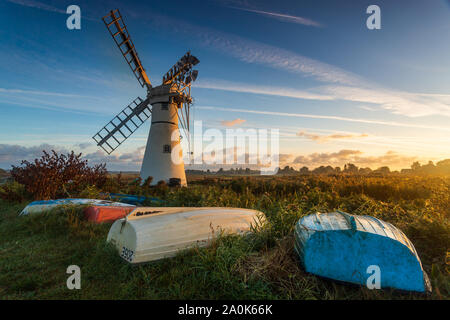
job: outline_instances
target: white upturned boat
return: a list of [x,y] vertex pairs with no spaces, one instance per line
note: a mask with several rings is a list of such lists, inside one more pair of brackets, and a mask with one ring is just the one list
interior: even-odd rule
[[124,218],[114,222],[108,234],[107,241],[115,245],[121,257],[130,263],[134,264],[146,262],[174,256],[181,250],[196,246],[207,246],[214,236],[220,232],[238,234],[250,233],[252,225],[256,225],[265,221],[264,214],[255,210],[236,208],[214,207],[138,207]]

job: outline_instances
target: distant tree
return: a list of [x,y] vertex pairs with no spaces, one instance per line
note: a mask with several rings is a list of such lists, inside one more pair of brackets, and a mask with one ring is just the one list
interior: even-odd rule
[[450,168],[450,159],[447,159],[437,162],[436,166],[440,168],[446,167]]
[[386,175],[390,173],[390,171],[389,167],[385,166],[381,167],[375,170],[374,173],[384,175]]
[[299,170],[300,174],[309,174],[310,172],[308,167],[305,166],[303,167]]
[[295,169],[294,168],[289,166],[285,166],[284,168],[279,170],[278,173],[283,174],[292,174],[296,173]]
[[450,174],[450,159],[447,159],[437,162],[436,167],[437,174]]
[[335,174],[335,171],[333,167],[329,166],[321,166],[319,167],[314,169],[312,172],[314,174],[322,175],[326,175]]
[[354,174],[358,173],[358,167],[355,165],[351,163],[347,163],[349,164],[345,164],[343,172],[345,173]]
[[371,173],[372,171],[373,170],[368,167],[364,168],[359,168],[359,174],[363,175],[367,175]]
[[421,166],[419,162],[417,161],[416,161],[411,165],[411,169],[414,171],[418,171],[419,170]]
[[422,166],[420,169],[421,172],[427,174],[431,174],[435,173],[435,170],[436,168],[433,162],[431,161],[429,161],[428,164]]

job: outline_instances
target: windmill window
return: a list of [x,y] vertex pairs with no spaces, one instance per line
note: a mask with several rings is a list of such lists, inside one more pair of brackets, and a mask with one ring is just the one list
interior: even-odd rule
[[161,110],[168,110],[168,103],[162,103],[161,106]]
[[163,153],[170,153],[171,151],[171,146],[169,145],[164,145],[163,148]]

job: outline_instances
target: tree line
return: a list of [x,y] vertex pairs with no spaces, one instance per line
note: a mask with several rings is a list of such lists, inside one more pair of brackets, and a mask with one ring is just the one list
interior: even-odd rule
[[[312,169],[305,166],[298,169],[288,166],[279,169],[277,174],[282,175],[337,175],[341,174],[358,175],[379,175],[400,174],[423,175],[450,175],[450,159],[445,159],[434,164],[432,160],[426,164],[422,165],[417,161],[412,164],[410,168],[402,169],[399,171],[395,170],[393,171],[387,166],[383,166],[373,170],[368,167],[359,167],[351,163],[345,164],[343,168],[339,167],[326,166],[322,166]],[[225,169],[221,168],[217,171],[205,170],[185,170],[189,174],[205,174],[228,175],[259,175],[261,171],[248,168],[237,168]]]

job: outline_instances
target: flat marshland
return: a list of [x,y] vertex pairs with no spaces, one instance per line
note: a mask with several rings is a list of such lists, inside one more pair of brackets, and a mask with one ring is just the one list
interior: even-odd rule
[[[265,212],[268,223],[248,237],[219,236],[209,248],[195,248],[181,252],[174,258],[132,267],[121,259],[114,248],[105,242],[111,223],[96,225],[83,220],[80,208],[69,207],[44,214],[21,217],[17,214],[31,201],[24,196],[0,201],[0,298],[5,299],[450,299],[450,259],[450,177],[426,177],[402,175],[379,177],[345,175],[327,176],[314,175],[233,177],[212,175],[208,176],[189,176],[189,188],[170,188],[164,185],[156,187],[142,187],[132,181],[131,177],[110,176],[101,191],[95,187],[87,187],[72,196],[99,198],[101,192],[118,192],[158,197],[168,206],[218,206],[251,208]],[[293,250],[293,227],[300,217],[315,212],[325,212],[337,209],[359,215],[367,214],[391,223],[401,229],[413,243],[431,280],[434,292],[430,295],[384,290],[372,290],[316,277],[303,271]],[[68,290],[66,268],[73,264],[81,267],[81,290]],[[17,185],[16,194],[22,192]]]

